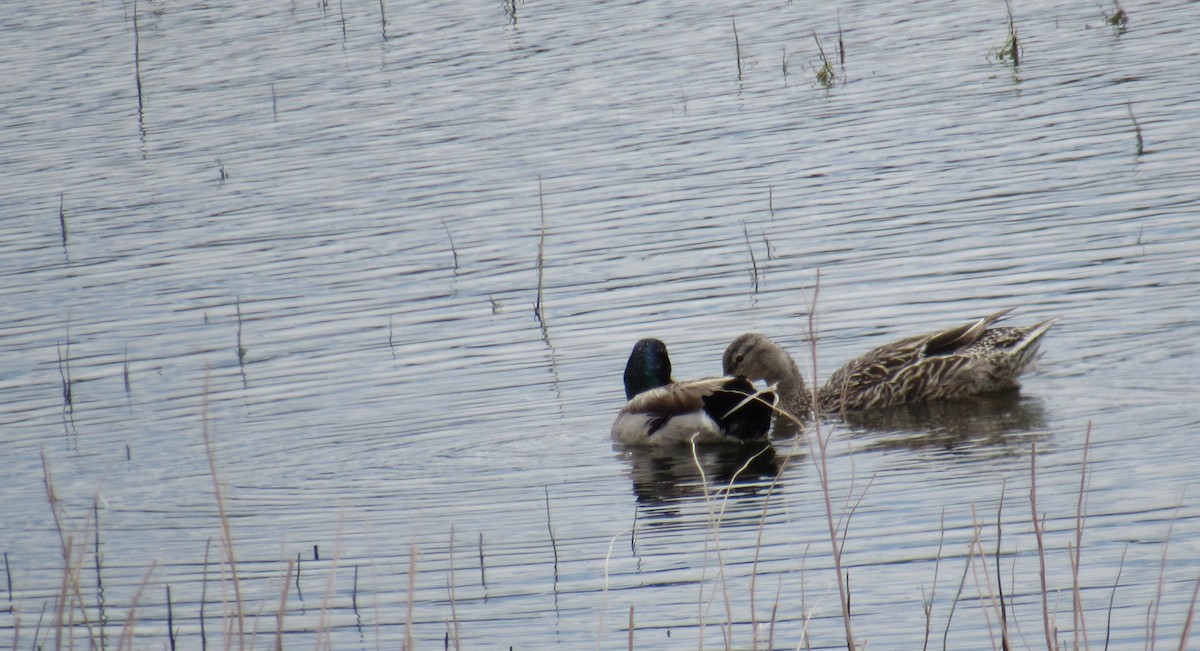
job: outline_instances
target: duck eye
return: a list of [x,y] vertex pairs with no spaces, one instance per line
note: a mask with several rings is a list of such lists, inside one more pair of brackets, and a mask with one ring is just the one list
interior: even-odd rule
[[735,359],[735,363],[739,365],[743,363],[744,359],[744,355],[737,355]]

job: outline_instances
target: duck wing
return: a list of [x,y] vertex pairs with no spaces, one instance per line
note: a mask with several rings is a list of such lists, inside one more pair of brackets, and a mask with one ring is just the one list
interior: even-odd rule
[[949,397],[956,393],[970,393],[980,380],[968,377],[973,365],[973,357],[965,354],[991,331],[990,326],[1010,312],[1010,308],[942,331],[911,337],[879,347],[849,362],[832,375],[820,393],[823,409],[866,409],[907,402]]
[[740,377],[723,377],[669,384],[634,396],[621,411],[614,426],[614,436],[626,442],[650,442],[654,440],[685,441],[693,434],[700,433],[705,440],[727,438],[746,440],[763,437],[769,429],[776,397],[772,391],[759,392],[748,379]]

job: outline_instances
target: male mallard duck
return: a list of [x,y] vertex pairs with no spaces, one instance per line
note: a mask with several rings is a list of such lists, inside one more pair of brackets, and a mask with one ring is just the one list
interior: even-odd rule
[[624,375],[627,402],[614,421],[611,432],[613,439],[626,445],[670,445],[695,441],[699,444],[722,442],[740,442],[765,438],[770,427],[776,395],[770,391],[758,391],[746,377],[725,377],[675,383],[671,378],[671,366],[665,344],[657,339],[643,339],[636,344],[627,363]]
[[[821,412],[872,409],[905,403],[961,398],[983,393],[1019,388],[1018,376],[1037,358],[1040,339],[1058,318],[1050,319],[1028,327],[990,327],[1011,310],[1006,310],[939,332],[904,339],[875,349],[849,362],[833,374],[817,396]],[[762,334],[744,334],[729,345],[723,357],[724,372],[763,380],[777,385],[783,409],[800,418],[812,412],[812,399],[795,362],[787,352]]]

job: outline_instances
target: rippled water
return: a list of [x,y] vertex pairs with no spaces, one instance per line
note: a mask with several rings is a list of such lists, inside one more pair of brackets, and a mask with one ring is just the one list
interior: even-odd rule
[[[1029,499],[1031,444],[1037,442],[1038,511],[1046,517],[1049,598],[1062,640],[1072,638],[1070,561],[1085,433],[1092,427],[1080,580],[1089,643],[1129,648],[1147,638],[1148,607],[1160,599],[1155,636],[1177,645],[1197,575],[1198,515],[1189,491],[1197,455],[1200,263],[1195,216],[1200,178],[1196,16],[1188,2],[1127,4],[1128,29],[1116,31],[1094,3],[1014,4],[1021,65],[996,60],[1008,30],[1003,6],[762,3],[725,7],[702,3],[381,3],[35,3],[0,21],[4,147],[0,148],[0,422],[5,440],[1,543],[9,583],[0,639],[50,644],[68,544],[93,638],[116,644],[135,598],[134,648],[163,648],[173,627],[185,648],[222,644],[237,618],[204,432],[211,437],[252,645],[273,646],[279,611],[288,647],[327,638],[330,648],[464,647],[623,648],[664,648],[783,647],[844,647],[823,491],[808,440],[776,439],[772,453],[642,454],[612,449],[607,430],[623,398],[620,373],[633,341],[651,335],[668,341],[679,377],[717,374],[723,346],[745,330],[766,331],[811,365],[806,320],[816,300],[820,373],[873,346],[1017,305],[1014,323],[1061,316],[1022,395],[961,407],[916,408],[825,427],[834,518],[849,518],[845,549],[856,638],[874,648],[918,648],[927,637],[923,600],[932,598],[930,648],[986,648],[999,629],[970,549],[996,552],[998,510],[1005,592],[1023,646],[1043,641],[1038,563]],[[831,89],[817,85],[818,45],[836,59],[839,24],[846,57]],[[544,325],[533,313],[544,218]],[[48,502],[44,468],[51,473],[61,526]],[[82,624],[67,645],[88,646]]]

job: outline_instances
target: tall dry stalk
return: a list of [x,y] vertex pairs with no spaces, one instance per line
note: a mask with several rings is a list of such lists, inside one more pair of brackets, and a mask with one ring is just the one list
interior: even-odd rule
[[1002,526],[1002,515],[1007,483],[1007,479],[1003,479],[1001,483],[1001,489],[996,518],[996,530],[997,536],[995,553],[996,581],[1001,639],[1001,647],[1003,651],[1009,651],[1011,647],[1008,626],[1008,617],[1003,586],[1003,578],[1001,570]]
[[455,545],[455,527],[451,523],[449,547],[448,595],[450,602],[454,646],[457,651],[461,649],[461,643],[460,622],[457,614],[457,610],[454,549]]
[[340,563],[344,540],[343,536],[344,530],[344,510],[339,515],[338,524],[334,548],[334,556],[331,563],[324,596],[322,600],[317,631],[317,647],[319,651],[322,638],[326,640],[327,648],[333,649],[329,621],[329,612],[331,607],[338,568]]
[[56,614],[56,648],[61,648],[62,619],[64,614],[73,620],[76,603],[90,640],[98,639],[86,610],[80,582],[80,577],[87,548],[87,534],[75,552],[74,536],[66,533],[60,512],[62,508],[53,484],[53,477],[43,448],[39,453],[43,468],[43,481],[59,541],[64,573],[57,600]]
[[[726,650],[732,648],[733,614],[725,562],[720,540],[720,531],[733,487],[740,476],[762,455],[772,447],[765,447],[748,457],[732,475],[726,485],[717,492],[721,499],[719,510],[715,499],[709,490],[707,475],[699,458],[694,435],[690,443],[693,463],[699,473],[701,486],[709,514],[708,527],[714,541],[718,565],[718,572],[725,610],[726,620],[722,630]],[[700,622],[700,643],[702,647],[705,624],[708,618],[703,593],[706,579],[709,533],[705,535],[705,562],[701,569],[700,592],[698,602]],[[753,614],[754,588],[754,574],[756,570],[752,569],[751,585],[751,616],[752,638],[757,647],[756,619]],[[757,548],[756,557],[752,568],[757,566]]]
[[1031,443],[1030,478],[1030,501],[1032,520],[1038,551],[1039,567],[1044,635],[1047,646],[1047,651],[1055,651],[1054,639],[1056,635],[1050,624],[1050,610],[1048,600],[1048,594],[1046,568],[1046,551],[1043,537],[1044,525],[1044,517],[1039,516],[1037,506],[1037,474],[1036,469],[1037,447],[1035,440]]
[[546,231],[544,203],[544,196],[541,177],[539,176],[538,183],[539,197],[540,229],[537,262],[537,271],[538,277],[536,298],[534,312],[537,319],[544,327],[545,323],[544,314],[542,310],[543,283],[544,277],[544,248]]
[[213,481],[214,491],[222,533],[222,545],[230,570],[231,582],[234,595],[235,622],[237,626],[238,642],[239,649],[245,649],[245,617],[230,522],[226,510],[217,467],[215,444],[210,430],[208,414],[209,380],[210,369],[206,372],[201,410],[202,427],[207,459],[211,476]]
[[128,614],[118,644],[117,651],[121,651],[133,648],[133,632],[136,622],[136,609],[141,596],[148,582],[150,577],[157,565],[157,560],[152,560],[150,566],[144,574],[142,579],[131,601]]
[[278,608],[276,614],[276,621],[275,642],[274,647],[275,651],[283,651],[283,644],[282,637],[284,620],[289,591],[295,566],[295,561],[289,558],[287,562],[287,568],[285,577],[280,589],[280,594]]
[[[758,650],[758,621],[756,607],[756,590],[758,570],[768,509],[770,505],[770,501],[786,468],[790,459],[794,454],[802,438],[798,435],[793,439],[792,448],[787,456],[779,466],[768,487],[760,514],[757,528],[754,554],[751,567],[750,586],[750,618],[752,630],[752,647],[754,651]],[[777,590],[775,603],[772,610],[768,647],[773,649],[773,634],[778,605],[779,594]],[[791,417],[781,409],[776,408],[777,418]]]
[[143,99],[142,82],[140,72],[140,34],[138,16],[138,5],[137,0],[134,0],[133,7],[134,55],[136,88],[137,92],[138,106],[139,126],[143,120]]
[[941,514],[940,527],[939,544],[935,562],[933,581],[928,597],[924,596],[924,591],[922,588],[923,606],[925,618],[925,629],[924,640],[922,651],[927,651],[932,624],[932,609],[935,598],[943,546],[945,535],[945,508],[943,507]]
[[[62,249],[66,249],[67,245],[67,212],[65,207],[66,197],[63,192],[59,192],[59,229],[62,233]],[[1133,115],[1133,108],[1129,108],[1129,115]]]
[[[978,597],[981,603],[990,602],[992,607],[996,607],[995,592],[992,588],[987,569],[987,555],[983,547],[981,534],[982,534],[983,525],[979,523],[976,510],[976,505],[972,501],[971,508],[973,534],[968,546],[968,565],[974,577]],[[997,648],[989,609],[985,607],[983,611],[987,631],[993,649]],[[981,581],[979,569],[981,565],[983,569],[983,577]]]
[[[818,476],[825,508],[826,520],[831,547],[834,568],[837,578],[840,608],[846,637],[846,644],[849,651],[856,651],[857,647],[854,639],[850,607],[848,580],[843,571],[842,554],[844,543],[844,534],[839,536],[839,529],[834,520],[834,510],[832,502],[828,463],[828,444],[832,434],[826,435],[822,433],[820,418],[814,413],[812,434],[809,438],[809,445]],[[809,306],[807,322],[811,361],[812,382],[809,389],[811,393],[811,404],[819,405],[818,389],[817,346],[817,315],[816,311],[820,287],[820,273],[818,269],[814,286],[812,302]]]
[[1078,650],[1081,637],[1084,650],[1089,647],[1085,620],[1083,612],[1082,595],[1080,584],[1080,558],[1082,554],[1082,541],[1084,525],[1085,498],[1088,481],[1088,455],[1092,430],[1092,424],[1089,420],[1087,427],[1082,455],[1076,514],[1075,519],[1075,533],[1074,550],[1071,556],[1073,606],[1074,616],[1073,648]]
[[739,81],[743,78],[742,56],[740,46],[740,40],[736,24],[736,18],[732,18],[733,33],[735,41],[735,54],[737,65],[737,77]]
[[410,542],[410,552],[409,565],[407,579],[407,597],[405,617],[405,629],[403,651],[413,651],[414,647],[414,641],[412,632],[414,616],[415,585],[416,565],[417,561],[418,549],[415,541]]

